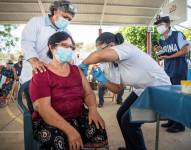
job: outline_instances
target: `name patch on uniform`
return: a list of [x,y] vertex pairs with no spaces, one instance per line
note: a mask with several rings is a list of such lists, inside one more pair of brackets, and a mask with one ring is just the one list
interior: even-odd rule
[[177,45],[175,44],[170,44],[165,46],[164,45],[163,49],[165,52],[166,53],[173,53],[178,51]]

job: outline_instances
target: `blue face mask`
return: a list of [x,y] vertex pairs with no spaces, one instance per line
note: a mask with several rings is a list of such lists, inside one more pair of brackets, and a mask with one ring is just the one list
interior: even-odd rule
[[55,22],[56,27],[60,29],[60,30],[64,30],[70,23],[70,22],[62,17],[58,17],[58,18]]
[[70,49],[72,48],[68,48],[58,47],[55,53],[55,57],[58,62],[61,63],[70,63],[72,61],[73,55],[74,54],[72,50]]

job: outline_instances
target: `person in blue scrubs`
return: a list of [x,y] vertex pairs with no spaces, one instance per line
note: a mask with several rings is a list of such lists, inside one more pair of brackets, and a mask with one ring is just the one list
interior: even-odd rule
[[[186,80],[187,78],[187,74],[188,68],[186,58],[186,54],[187,54],[189,50],[188,45],[189,47],[189,44],[185,37],[183,33],[179,31],[172,31],[171,29],[170,20],[169,16],[158,16],[156,22],[154,23],[157,27],[157,31],[161,34],[161,37],[159,41],[159,45],[155,47],[160,54],[159,58],[160,60],[164,59],[164,69],[167,74],[170,78],[172,84],[175,85],[179,85],[181,80]],[[185,126],[178,122],[171,120],[170,119],[167,123],[163,124],[162,123],[162,127],[166,127],[168,132],[174,133],[183,131],[185,130]]]

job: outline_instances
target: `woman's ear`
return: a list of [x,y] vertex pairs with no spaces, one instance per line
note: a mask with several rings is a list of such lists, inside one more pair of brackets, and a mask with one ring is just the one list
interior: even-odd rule
[[51,51],[55,49],[55,47],[50,45],[48,45],[48,46]]
[[52,49],[51,45],[48,45],[48,47],[51,51]]

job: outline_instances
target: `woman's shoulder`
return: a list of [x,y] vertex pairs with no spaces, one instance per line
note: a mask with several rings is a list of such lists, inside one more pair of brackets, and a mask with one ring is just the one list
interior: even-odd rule
[[69,64],[71,68],[76,69],[78,69],[78,66],[73,64]]
[[70,66],[71,71],[74,72],[78,72],[79,74],[79,69],[77,65],[71,64],[69,64]]
[[34,73],[33,74],[32,80],[33,78],[33,80],[42,81],[48,80],[49,73],[48,72],[47,67],[46,70],[42,72],[38,71],[40,72]]

